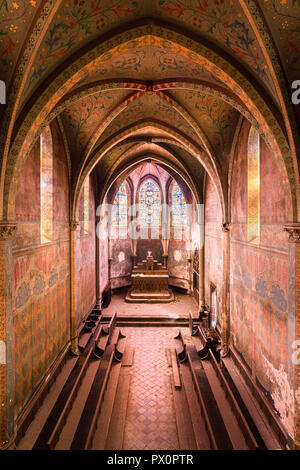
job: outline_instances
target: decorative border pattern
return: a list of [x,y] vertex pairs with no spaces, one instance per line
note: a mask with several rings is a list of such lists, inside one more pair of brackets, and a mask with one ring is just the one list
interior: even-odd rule
[[216,171],[209,156],[202,149],[195,145],[183,135],[163,122],[156,120],[148,120],[146,119],[116,134],[106,142],[101,145],[101,148],[96,148],[92,154],[90,159],[84,168],[77,175],[74,181],[72,190],[73,200],[73,206],[72,211],[75,213],[77,202],[82,185],[86,177],[92,170],[100,159],[115,146],[128,137],[132,137],[135,132],[146,127],[151,127],[157,129],[166,133],[169,137],[173,138],[172,143],[176,145],[179,143],[183,148],[194,156],[204,167],[214,182],[220,199],[223,214],[225,214],[225,200],[220,176]]
[[289,145],[279,123],[267,104],[254,87],[244,76],[227,61],[203,45],[187,37],[160,26],[148,24],[115,36],[94,48],[78,59],[58,76],[37,101],[22,124],[12,146],[8,157],[4,193],[4,216],[10,216],[14,214],[15,185],[11,185],[19,176],[28,153],[31,142],[39,131],[40,126],[61,98],[83,78],[92,73],[100,63],[115,55],[135,47],[154,44],[173,50],[202,65],[210,72],[214,73],[219,79],[225,81],[230,89],[243,101],[263,131],[278,163],[287,195],[291,195],[287,207],[289,217],[294,220],[297,215],[297,199],[298,195],[296,190],[299,186],[298,176],[294,170],[294,164]]

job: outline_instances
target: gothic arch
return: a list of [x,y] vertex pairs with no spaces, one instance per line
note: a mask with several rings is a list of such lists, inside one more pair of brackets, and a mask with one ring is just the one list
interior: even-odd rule
[[3,197],[2,218],[13,218],[14,210],[14,188],[12,182],[17,180],[27,155],[30,144],[37,134],[42,123],[61,98],[77,84],[79,80],[93,72],[99,63],[115,54],[143,44],[157,44],[169,49],[178,51],[186,57],[204,65],[208,71],[213,71],[219,78],[225,80],[229,88],[241,98],[262,129],[280,167],[285,188],[290,197],[288,208],[288,213],[291,219],[296,219],[299,208],[298,200],[299,196],[299,178],[296,158],[292,153],[284,133],[266,98],[262,95],[248,79],[244,73],[239,71],[220,51],[214,53],[207,41],[197,42],[186,34],[180,34],[171,26],[159,25],[153,20],[146,20],[139,26],[128,29],[99,44],[99,40],[93,43],[94,48],[84,48],[84,53],[59,75],[37,100],[24,120],[15,138],[8,155],[4,155],[5,171],[5,179],[2,183]]

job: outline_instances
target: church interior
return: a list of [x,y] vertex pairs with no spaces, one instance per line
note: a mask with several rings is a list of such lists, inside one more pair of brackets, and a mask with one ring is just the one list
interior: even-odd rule
[[300,156],[300,106],[296,88],[300,83],[300,0],[5,0],[0,2],[0,78],[5,87],[5,100],[0,109],[0,450],[300,450],[300,187],[298,161]]

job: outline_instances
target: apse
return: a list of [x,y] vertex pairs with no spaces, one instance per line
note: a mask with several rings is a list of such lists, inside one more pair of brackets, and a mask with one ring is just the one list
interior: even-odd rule
[[132,168],[124,170],[123,174],[114,181],[105,198],[108,204],[112,204],[110,221],[111,229],[108,236],[108,250],[110,261],[110,277],[109,282],[113,293],[123,288],[124,292],[129,289],[132,284],[132,270],[143,263],[147,257],[147,253],[151,252],[155,263],[161,268],[165,269],[165,273],[168,277],[164,290],[171,288],[176,288],[187,294],[193,294],[194,288],[197,293],[200,287],[193,285],[193,263],[192,230],[195,223],[195,213],[198,208],[193,193],[184,179],[165,165],[161,164],[154,159],[146,158]]

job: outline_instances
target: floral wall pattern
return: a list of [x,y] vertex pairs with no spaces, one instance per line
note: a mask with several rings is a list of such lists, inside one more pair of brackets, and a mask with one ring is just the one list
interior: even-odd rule
[[[260,148],[260,187],[262,192],[260,200],[261,210],[260,217],[261,235],[259,244],[248,243],[247,232],[247,193],[244,189],[247,185],[247,142],[250,125],[245,122],[240,132],[239,144],[236,151],[236,158],[233,173],[231,244],[231,331],[233,344],[249,367],[253,370],[262,389],[278,412],[286,429],[292,434],[293,420],[293,408],[291,400],[292,385],[291,381],[288,354],[288,334],[289,322],[287,309],[288,301],[288,244],[287,237],[282,228],[282,222],[286,215],[281,181],[272,154],[263,143]],[[270,206],[273,199],[275,204]]]
[[14,341],[15,359],[15,391],[16,413],[20,412],[50,366],[66,344],[69,339],[69,250],[68,237],[69,227],[68,220],[69,204],[68,169],[60,134],[57,126],[52,124],[51,129],[53,141],[53,239],[51,243],[41,244],[40,229],[41,210],[40,201],[40,147],[38,142],[26,163],[23,174],[18,184],[17,213],[18,229],[13,243],[14,271],[13,304]]

